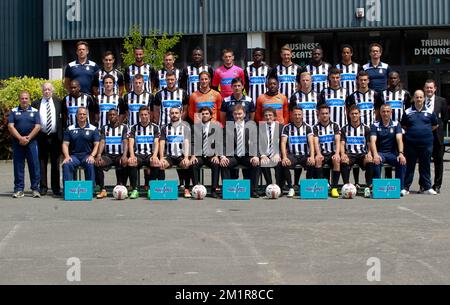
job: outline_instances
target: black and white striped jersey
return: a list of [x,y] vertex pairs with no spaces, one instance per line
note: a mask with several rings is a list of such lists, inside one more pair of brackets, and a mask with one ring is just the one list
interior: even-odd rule
[[295,124],[291,123],[284,126],[282,130],[282,137],[288,138],[287,147],[288,153],[297,156],[309,156],[310,149],[308,141],[308,137],[313,136],[312,127],[304,123],[299,127],[295,126]]
[[249,90],[248,89],[247,95],[256,101],[259,96],[267,92],[267,87],[266,83],[271,71],[271,69],[268,65],[264,63],[260,67],[256,68],[253,64],[248,66],[244,71],[245,75],[245,82],[248,86]]
[[130,91],[134,91],[133,84],[133,80],[135,75],[139,74],[143,75],[144,81],[144,91],[150,92],[151,93],[153,89],[152,87],[152,83],[156,77],[156,73],[154,69],[148,64],[145,64],[141,66],[138,66],[134,64],[131,64],[127,69],[125,75],[125,82],[130,85]]
[[190,65],[183,69],[181,74],[180,81],[180,87],[186,90],[187,94],[190,95],[198,90],[199,90],[199,80],[200,80],[199,76],[201,72],[208,72],[211,77],[211,82],[214,75],[214,69],[209,65],[203,65],[199,67],[192,65]]
[[306,71],[311,73],[312,81],[312,90],[313,90],[319,94],[325,89],[328,88],[328,78],[329,70],[331,69],[331,65],[328,63],[324,62],[321,66],[316,66],[312,64],[307,65],[306,67]]
[[361,123],[358,127],[354,127],[350,124],[344,126],[341,130],[341,141],[345,141],[345,150],[347,154],[356,155],[368,154],[369,139],[370,135],[370,128],[366,125]]
[[318,138],[322,156],[323,155],[327,155],[334,154],[336,151],[335,139],[336,135],[340,135],[340,129],[337,124],[330,121],[328,125],[324,126],[320,121],[315,126],[314,124],[313,130],[314,136]]
[[105,141],[104,153],[110,155],[122,155],[124,151],[123,146],[123,141],[127,139],[128,135],[128,127],[124,124],[120,124],[116,127],[109,124],[103,126],[100,130],[100,134],[101,140]]
[[162,90],[157,93],[154,100],[153,105],[160,107],[160,114],[158,125],[161,127],[170,123],[170,108],[179,108],[181,113],[183,110],[183,106],[188,105],[189,101],[185,90],[181,89],[177,89],[174,91],[169,91],[167,88]]
[[323,90],[321,94],[319,107],[323,104],[329,105],[330,109],[330,120],[336,123],[340,127],[347,125],[346,102],[347,92],[344,88],[334,89],[330,87]]
[[124,85],[124,77],[123,73],[116,69],[113,70],[108,72],[103,69],[102,69],[97,72],[93,81],[93,87],[97,87],[98,89],[99,95],[103,95],[104,93],[104,88],[103,79],[108,75],[112,76],[114,79],[114,94],[119,94],[119,88]]
[[383,103],[391,106],[393,114],[392,115],[392,120],[395,122],[400,122],[405,110],[409,108],[411,104],[411,96],[409,92],[403,89],[396,91],[392,91],[388,89],[383,92]]
[[119,115],[121,114],[125,114],[126,111],[123,99],[119,96],[119,95],[115,94],[111,96],[103,95],[101,95],[97,97],[97,102],[99,110],[100,118],[99,125],[99,129],[108,124],[108,113],[111,109],[115,109],[117,110]]
[[156,124],[150,123],[145,127],[139,122],[139,123],[133,126],[129,135],[129,139],[134,139],[135,143],[134,144],[134,151],[136,155],[143,156],[148,156],[154,154],[155,152],[154,148],[155,140],[160,138],[160,128]]
[[70,95],[66,96],[63,103],[62,108],[62,113],[66,115],[67,119],[66,126],[70,126],[75,124],[77,122],[76,115],[79,107],[84,107],[88,109],[87,115],[88,123],[90,123],[89,114],[91,112],[95,112],[96,108],[94,103],[92,97],[88,95],[81,93],[80,97],[76,98]]
[[271,72],[270,76],[278,78],[279,83],[280,93],[285,95],[289,101],[291,97],[297,90],[297,85],[300,79],[300,75],[302,71],[302,67],[294,63],[289,66],[285,66],[281,64],[276,66]]
[[364,93],[357,91],[350,95],[347,99],[346,104],[348,109],[353,105],[357,105],[360,110],[361,114],[361,122],[366,125],[370,126],[374,123],[375,119],[375,106],[381,104],[381,96],[373,90],[369,89],[366,93]]
[[[157,83],[156,85],[159,91],[164,89],[167,88],[166,75],[168,71],[169,70],[163,69],[162,69],[157,72]],[[176,70],[172,70],[176,75],[176,87],[179,87],[179,84],[181,72],[179,69],[174,69]]]
[[134,92],[131,92],[125,96],[124,103],[124,107],[125,111],[128,111],[128,126],[136,125],[139,121],[139,111],[141,107],[145,106],[152,107],[153,97],[152,93],[145,92],[139,95]]
[[317,107],[320,101],[320,95],[313,91],[309,92],[307,94],[301,91],[297,91],[291,98],[289,107],[291,112],[294,107],[298,106],[303,109],[304,119],[303,119],[305,123],[311,126],[315,125],[317,121]]
[[161,141],[165,141],[165,157],[171,157],[175,158],[184,156],[186,149],[184,146],[184,140],[189,139],[190,141],[191,135],[191,131],[189,126],[186,122],[182,121],[177,124],[170,123],[167,125],[162,127],[161,132]]
[[340,70],[341,72],[341,87],[347,90],[347,93],[350,94],[356,91],[357,91],[357,77],[358,73],[362,70],[362,68],[359,64],[355,63],[349,64],[351,65],[346,65],[342,63],[336,65],[336,68]]

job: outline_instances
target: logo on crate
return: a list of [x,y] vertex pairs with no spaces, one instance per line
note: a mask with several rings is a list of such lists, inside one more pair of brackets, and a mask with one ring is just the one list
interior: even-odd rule
[[177,181],[167,180],[163,180],[165,181],[150,181],[150,198],[153,200],[177,200],[178,198],[178,185]]
[[328,199],[328,184],[327,180],[323,179],[306,179],[301,181],[300,186],[300,195],[301,199]]
[[250,180],[224,180],[223,183],[223,199],[226,200],[250,200]]
[[398,179],[374,179],[373,182],[373,198],[376,199],[400,199],[400,190],[401,192],[400,185],[400,180]]
[[64,191],[64,197],[66,201],[91,201],[93,198],[93,182],[91,181],[67,181],[65,182]]
[[83,188],[81,184],[78,184],[77,187],[69,189],[69,193],[79,198],[84,194],[86,194],[88,193],[88,189],[84,187]]

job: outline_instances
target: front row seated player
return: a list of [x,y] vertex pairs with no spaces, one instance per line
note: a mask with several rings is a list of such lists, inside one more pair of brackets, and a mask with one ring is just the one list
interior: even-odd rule
[[150,175],[149,180],[152,181],[157,179],[159,175],[159,170],[161,166],[161,162],[158,158],[160,130],[158,126],[150,121],[150,109],[146,106],[142,106],[139,111],[139,122],[131,128],[131,131],[129,135],[129,151],[130,157],[128,161],[130,181],[132,191],[130,195],[130,199],[137,199],[139,195],[137,182],[140,168],[146,166],[150,168]]
[[101,191],[97,194],[97,199],[102,199],[108,196],[105,186],[105,182],[104,171],[108,171],[113,165],[115,168],[117,185],[126,185],[128,175],[127,171],[128,159],[128,127],[124,124],[120,124],[117,109],[110,109],[107,114],[108,124],[102,127],[100,133],[100,142],[95,162],[95,168],[96,184],[100,187]]
[[283,127],[281,142],[282,165],[283,177],[286,181],[288,185],[289,191],[287,196],[290,198],[294,197],[295,193],[292,183],[292,179],[290,169],[295,169],[296,165],[301,165],[307,172],[307,179],[313,178],[314,174],[315,158],[314,141],[314,137],[312,129],[310,126],[303,122],[303,109],[297,106],[292,109],[291,118],[291,123]]
[[192,175],[190,156],[190,146],[191,133],[189,125],[184,121],[181,120],[181,110],[178,108],[170,108],[170,123],[162,127],[159,148],[159,152],[161,160],[161,169],[165,170],[176,165],[181,169],[178,171],[179,181],[184,181],[185,186],[184,198],[191,198],[189,187],[190,187],[190,179]]
[[370,187],[372,186],[373,170],[373,159],[372,154],[369,148],[370,138],[370,128],[361,122],[360,109],[355,104],[349,108],[350,124],[345,125],[341,130],[341,171],[344,184],[348,184],[350,179],[350,169],[356,164],[365,171],[365,175],[367,187],[364,192],[366,197],[370,197]]

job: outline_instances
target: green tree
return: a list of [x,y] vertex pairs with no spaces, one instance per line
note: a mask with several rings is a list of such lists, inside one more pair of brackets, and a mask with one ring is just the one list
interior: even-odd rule
[[166,33],[160,34],[159,30],[151,30],[148,38],[143,38],[139,25],[134,25],[130,30],[129,35],[125,37],[123,46],[124,52],[122,53],[123,63],[125,67],[129,66],[135,62],[134,55],[134,48],[142,46],[145,52],[145,62],[149,64],[156,69],[161,69],[163,66],[164,54],[170,50],[180,42],[182,35],[178,33],[171,37]]

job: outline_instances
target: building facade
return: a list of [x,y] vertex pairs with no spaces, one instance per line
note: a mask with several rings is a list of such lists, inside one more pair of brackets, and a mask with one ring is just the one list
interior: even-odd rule
[[[294,51],[294,62],[304,64],[310,60],[312,48],[319,44],[324,48],[325,61],[335,64],[340,60],[340,44],[347,43],[354,47],[354,60],[364,65],[368,60],[368,45],[373,42],[381,43],[384,48],[383,60],[400,72],[407,88],[411,91],[421,87],[425,79],[434,78],[438,82],[440,94],[450,99],[450,1],[446,0],[303,0],[205,0],[206,5],[208,44],[208,60],[215,68],[221,64],[221,50],[226,47],[234,48],[238,65],[245,66],[250,59],[251,50],[256,47],[266,48],[266,61],[271,65],[278,64],[280,47],[288,43]],[[43,39],[48,46],[48,59],[45,63],[52,79],[62,78],[64,65],[74,59],[74,45],[79,40],[86,40],[91,43],[91,58],[101,64],[101,54],[107,50],[113,50],[120,61],[123,39],[133,25],[139,25],[145,34],[154,29],[171,34],[183,33],[183,40],[174,50],[179,56],[177,65],[181,67],[189,62],[192,48],[202,45],[202,18],[199,0],[40,0],[34,2],[42,2]]]

